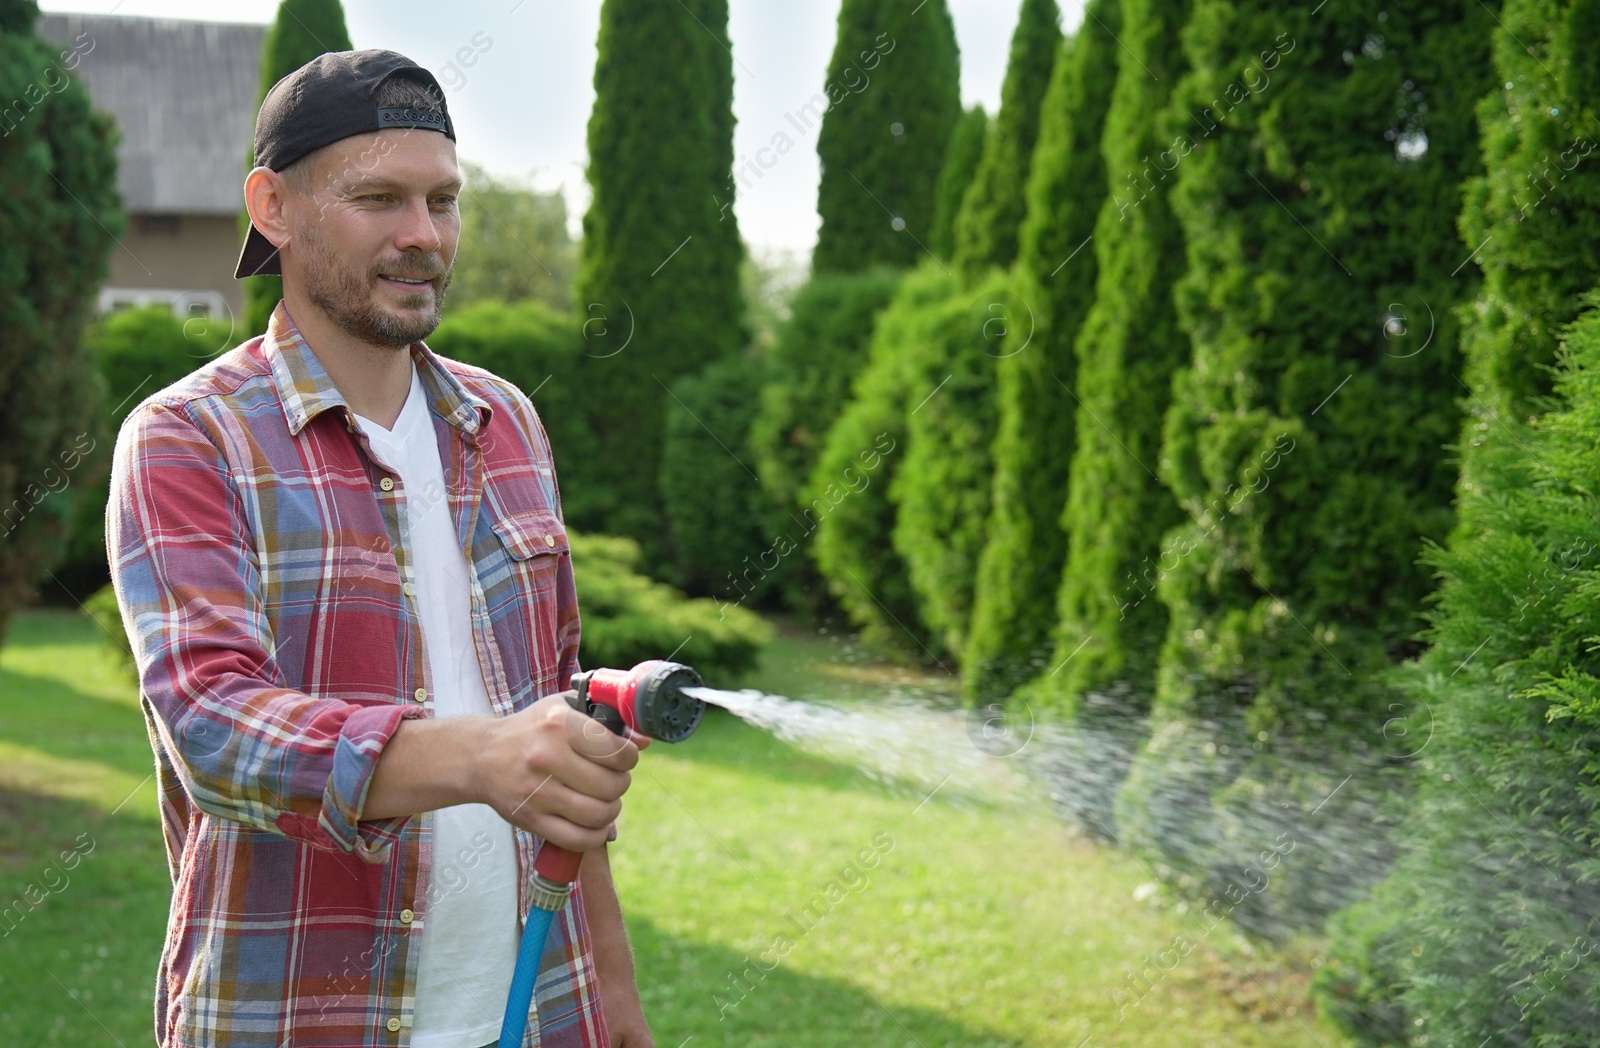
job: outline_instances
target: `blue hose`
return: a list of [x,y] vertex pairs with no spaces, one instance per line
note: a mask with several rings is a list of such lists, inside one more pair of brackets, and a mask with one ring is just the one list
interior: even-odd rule
[[528,912],[513,974],[506,1012],[503,1019],[498,1048],[522,1048],[540,965],[550,927],[556,913],[532,906]]

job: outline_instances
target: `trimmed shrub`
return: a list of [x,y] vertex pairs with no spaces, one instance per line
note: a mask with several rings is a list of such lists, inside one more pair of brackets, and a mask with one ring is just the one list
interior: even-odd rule
[[1555,409],[1532,424],[1509,420],[1477,434],[1477,482],[1462,491],[1463,511],[1476,525],[1471,535],[1457,534],[1448,550],[1432,547],[1424,559],[1444,577],[1428,637],[1436,646],[1403,675],[1417,786],[1398,837],[1406,850],[1370,901],[1335,917],[1330,963],[1315,980],[1319,1004],[1364,1045],[1436,1043],[1576,1046],[1592,1044],[1600,1018],[1600,968],[1592,958],[1600,938],[1600,893],[1595,855],[1600,833],[1600,662],[1591,633],[1600,612],[1600,550],[1593,479],[1600,471],[1600,293],[1590,293],[1558,359]]
[[[115,238],[125,223],[116,188],[115,130],[109,118],[93,112],[87,89],[59,67],[60,50],[33,35],[38,9],[32,2],[11,2],[0,8],[0,128],[0,186],[0,329],[0,643],[5,637],[12,613],[33,597],[34,588],[60,553],[74,504],[95,479],[88,455],[105,433],[95,418],[100,393],[91,359],[80,343]],[[39,78],[44,70],[62,74],[59,85]]]
[[[353,49],[339,0],[282,0],[264,42],[257,107],[277,82],[303,65],[325,53]],[[278,275],[269,274],[243,278],[244,301],[243,338],[266,332],[272,311],[283,296],[282,278]],[[252,139],[247,143],[246,172],[255,167],[252,124]],[[249,215],[241,215],[240,244],[250,229]]]
[[1062,48],[1061,15],[1055,0],[1023,0],[1011,45],[999,110],[992,132],[985,137],[983,153],[956,222],[954,264],[968,274],[980,273],[991,267],[1008,268],[1017,258],[1019,229],[1026,215],[1028,178],[1041,120],[1041,105],[1052,78],[1053,65]]
[[935,189],[954,127],[962,115],[959,93],[959,54],[946,0],[843,0],[838,14],[838,32],[823,91],[801,112],[807,120],[822,112],[817,148],[821,166],[817,209],[822,221],[812,259],[814,273],[856,271],[879,265],[910,267],[926,252],[916,238],[930,235],[937,205]]
[[1457,336],[1450,309],[1474,289],[1453,272],[1463,259],[1453,222],[1461,181],[1476,170],[1470,100],[1490,84],[1488,8],[1447,5],[1409,10],[1374,35],[1381,3],[1291,13],[1273,4],[1202,0],[1184,35],[1191,68],[1173,102],[1190,120],[1171,204],[1186,233],[1189,266],[1176,291],[1180,316],[1193,341],[1193,363],[1175,378],[1159,469],[1189,518],[1166,539],[1156,588],[1171,617],[1162,656],[1151,736],[1117,802],[1117,824],[1125,842],[1169,868],[1181,888],[1220,898],[1265,845],[1288,833],[1297,847],[1268,892],[1250,893],[1234,912],[1235,921],[1266,934],[1312,925],[1365,892],[1390,855],[1380,807],[1395,784],[1380,735],[1397,694],[1384,671],[1414,650],[1419,605],[1433,585],[1418,553],[1451,529],[1452,462],[1439,452],[1457,434]]
[[956,280],[946,280],[947,297],[924,305],[915,325],[885,331],[900,338],[893,351],[906,359],[907,373],[927,382],[926,393],[905,403],[905,451],[887,493],[896,512],[892,533],[893,547],[905,563],[922,621],[937,633],[942,648],[959,657],[966,639],[978,558],[985,543],[992,475],[990,454],[995,428],[995,373],[1011,317],[1010,278],[996,271],[973,292],[964,291]]
[[784,573],[797,559],[778,555],[770,529],[775,511],[750,465],[749,436],[768,368],[760,358],[742,354],[713,364],[704,371],[673,384],[667,417],[661,483],[667,523],[672,533],[675,583],[693,595],[716,596],[722,601],[759,606],[770,602]]
[[647,566],[668,565],[660,483],[669,386],[678,379],[739,351],[748,343],[739,271],[744,255],[735,216],[717,202],[728,197],[733,160],[732,63],[727,37],[728,0],[694,0],[666,5],[653,0],[607,0],[601,8],[594,104],[588,128],[591,204],[585,216],[577,288],[578,314],[584,343],[577,370],[585,400],[603,408],[590,415],[601,452],[595,461],[611,499],[604,530],[637,538],[647,555]]
[[955,221],[968,188],[971,184],[984,150],[990,120],[980,105],[965,111],[953,130],[935,191],[936,206],[933,223],[927,242],[932,253],[939,258],[951,258],[955,248]]
[[888,491],[902,462],[910,412],[933,391],[945,374],[920,347],[947,342],[948,305],[959,289],[955,278],[932,262],[908,273],[874,330],[867,363],[852,384],[850,401],[831,429],[808,486],[800,526],[816,530],[812,553],[836,600],[870,643],[932,661],[939,657],[937,636],[923,623],[907,568],[892,542],[896,513]]
[[980,557],[971,625],[962,663],[964,693],[969,704],[1001,701],[1048,665],[1057,613],[1057,594],[1067,543],[1060,521],[1075,438],[1076,333],[1093,300],[1096,266],[1095,251],[1086,249],[1106,189],[1100,142],[1116,74],[1121,9],[1117,0],[1093,0],[1085,9],[1083,28],[1055,63],[1040,117],[1041,126],[1028,186],[1028,212],[1021,233],[1014,340],[1007,346],[997,372],[998,427],[993,453],[994,473],[988,541]]
[[672,658],[695,667],[708,680],[719,686],[728,684],[754,667],[762,648],[771,638],[771,628],[751,611],[705,599],[686,600],[682,594],[640,573],[642,554],[637,543],[628,538],[569,533],[582,620],[579,660],[584,668],[612,667],[625,669],[647,659]]

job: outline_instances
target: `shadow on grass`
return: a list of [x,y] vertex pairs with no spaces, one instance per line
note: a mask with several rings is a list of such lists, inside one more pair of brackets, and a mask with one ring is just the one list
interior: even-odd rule
[[121,814],[112,816],[93,806],[0,788],[0,1025],[6,1043],[20,1045],[123,1043],[129,1045],[152,1041],[154,982],[171,892],[159,827],[146,819]]
[[792,957],[824,948],[824,944],[803,939],[788,948],[779,944],[753,956],[722,947],[672,936],[645,918],[628,919],[642,1001],[657,1045],[674,1046],[690,1041],[697,1048],[720,1045],[754,1048],[828,1048],[841,1045],[868,1045],[883,1048],[1012,1048],[1020,1043],[995,1033],[967,1026],[924,1008],[890,1004],[853,979],[835,980],[792,971]]

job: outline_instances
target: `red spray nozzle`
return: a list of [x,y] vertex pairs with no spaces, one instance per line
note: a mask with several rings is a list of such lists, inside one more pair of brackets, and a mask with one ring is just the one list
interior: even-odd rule
[[583,711],[599,719],[621,735],[621,728],[610,720],[610,711],[615,711],[622,723],[640,733],[665,742],[678,742],[688,737],[698,726],[704,714],[705,703],[684,693],[682,688],[704,684],[697,672],[689,666],[662,660],[648,660],[628,670],[598,669],[576,674],[573,678],[573,687],[584,704]]
[[[596,719],[616,734],[623,735],[626,727],[657,740],[673,743],[686,739],[701,723],[706,703],[683,693],[683,688],[703,685],[698,673],[687,665],[661,660],[648,660],[628,670],[601,668],[573,675],[572,684],[575,694],[568,700],[574,708]],[[553,886],[569,886],[576,878],[583,855],[547,843],[539,849],[534,870]],[[558,910],[565,900],[564,889],[545,898],[536,895],[535,905]]]

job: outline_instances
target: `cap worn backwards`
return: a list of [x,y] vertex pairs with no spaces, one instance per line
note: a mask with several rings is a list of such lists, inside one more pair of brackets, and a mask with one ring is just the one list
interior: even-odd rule
[[[388,129],[411,128],[440,132],[455,142],[455,130],[436,79],[429,71],[394,51],[370,49],[322,54],[277,82],[263,100],[255,123],[254,164],[279,172],[318,149],[351,136]],[[281,273],[278,249],[252,224],[239,258],[235,278]],[[380,87],[393,78],[410,79],[427,88],[439,99],[440,113],[404,107],[380,107],[376,101]]]

